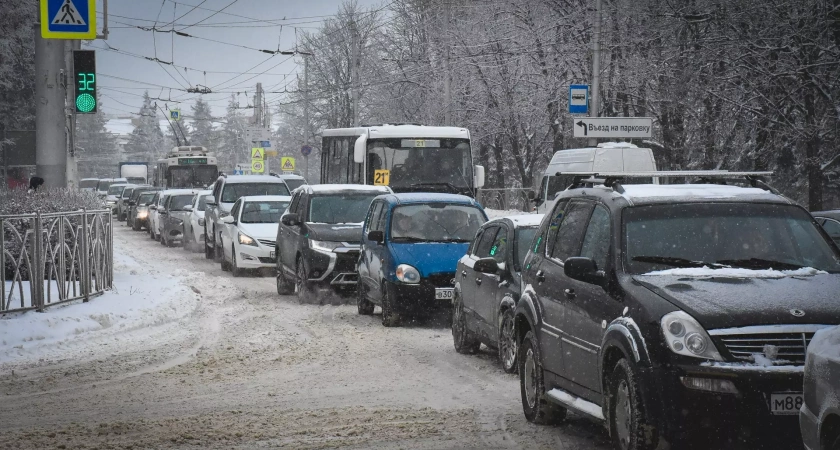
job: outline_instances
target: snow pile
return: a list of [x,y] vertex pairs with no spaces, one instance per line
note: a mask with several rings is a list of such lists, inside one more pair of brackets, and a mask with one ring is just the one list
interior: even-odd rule
[[715,277],[718,278],[773,278],[777,279],[789,277],[801,277],[827,274],[827,272],[808,267],[795,270],[782,270],[782,271],[770,269],[764,270],[760,270],[737,268],[718,268],[703,267],[699,268],[678,268],[649,272],[642,275],[645,276],[660,276],[664,275],[690,277],[703,278]]
[[185,274],[163,274],[141,265],[129,256],[119,253],[119,247],[115,247],[114,289],[85,303],[74,303],[47,309],[42,313],[35,312],[13,313],[0,317],[0,362],[6,362],[28,356],[35,356],[51,350],[59,350],[68,344],[105,337],[112,337],[119,334],[172,322],[191,314],[197,306],[198,295],[183,283]]
[[498,218],[506,217],[511,216],[517,216],[522,215],[528,213],[518,210],[497,210],[493,209],[485,208],[485,212],[490,220]]

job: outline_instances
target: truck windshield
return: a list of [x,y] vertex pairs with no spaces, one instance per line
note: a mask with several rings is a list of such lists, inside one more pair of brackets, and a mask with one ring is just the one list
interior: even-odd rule
[[810,268],[840,274],[840,255],[822,235],[808,213],[796,206],[740,203],[693,203],[634,207],[626,209],[623,214],[624,226],[625,266],[633,275],[668,269],[690,267],[762,269],[791,270]]
[[391,220],[391,241],[397,243],[422,242],[471,242],[478,229],[486,220],[485,215],[477,208],[472,206],[440,203],[400,206],[394,209]]
[[81,189],[85,189],[96,188],[100,180],[96,179],[83,179],[82,181],[81,179],[79,186]]
[[380,194],[379,192],[371,194],[342,194],[320,195],[313,197],[310,202],[309,223],[339,224],[344,223],[359,223],[363,222],[367,214],[369,208],[374,198]]
[[377,139],[369,141],[367,160],[368,167],[366,184],[386,184],[382,174],[389,175],[387,183],[397,191],[416,190],[428,191],[436,186],[442,188],[435,191],[458,193],[473,188],[473,175],[471,153],[469,139],[397,139]]

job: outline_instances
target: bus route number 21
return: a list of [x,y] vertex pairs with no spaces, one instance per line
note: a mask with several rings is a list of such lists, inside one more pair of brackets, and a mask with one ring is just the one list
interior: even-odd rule
[[374,185],[379,186],[390,186],[390,170],[379,169],[381,170],[375,170],[374,175]]

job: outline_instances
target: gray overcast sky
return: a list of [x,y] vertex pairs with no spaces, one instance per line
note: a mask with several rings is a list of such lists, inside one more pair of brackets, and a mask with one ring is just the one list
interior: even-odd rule
[[[124,115],[138,112],[142,101],[141,94],[147,87],[151,96],[174,100],[168,103],[170,108],[177,107],[179,101],[184,114],[188,116],[192,102],[198,95],[176,90],[198,85],[207,86],[214,90],[227,92],[204,95],[217,117],[223,115],[231,91],[240,92],[238,100],[242,106],[252,103],[245,96],[252,97],[257,82],[262,82],[265,90],[280,90],[295,77],[301,58],[269,54],[225,44],[138,29],[136,25],[150,27],[156,23],[160,28],[171,29],[172,19],[188,14],[177,20],[175,29],[194,36],[258,49],[277,50],[295,49],[296,33],[317,31],[325,17],[336,13],[342,1],[336,0],[109,0],[109,40],[96,40],[83,48],[96,48],[98,80],[103,112]],[[116,50],[146,57],[155,57],[190,69],[177,68],[132,56],[106,50],[109,46]],[[384,5],[383,0],[356,0],[363,9]],[[102,27],[102,0],[98,0],[98,28]],[[269,94],[268,100],[279,100],[283,95]]]

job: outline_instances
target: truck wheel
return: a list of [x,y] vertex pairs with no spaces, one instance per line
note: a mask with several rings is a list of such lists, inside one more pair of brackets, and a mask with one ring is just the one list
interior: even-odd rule
[[498,351],[503,370],[507,373],[515,373],[517,369],[516,359],[517,355],[517,345],[515,331],[515,322],[512,310],[508,308],[500,315],[499,324]]
[[532,331],[528,331],[521,343],[520,350],[519,367],[521,396],[525,418],[529,421],[536,424],[556,424],[562,421],[566,415],[566,409],[552,404],[546,400],[542,362],[538,343]]
[[615,448],[623,450],[652,450],[658,443],[656,429],[647,423],[647,414],[643,407],[638,378],[634,369],[626,359],[620,359],[609,376],[607,401],[609,413],[609,429]]
[[204,248],[205,258],[208,259],[213,259],[214,257],[214,251],[213,247],[210,246],[210,243],[207,237],[211,236],[207,232],[206,226],[204,229],[205,239]]
[[395,310],[393,302],[394,300],[388,292],[387,285],[382,285],[382,324],[386,327],[397,327],[400,325],[401,319],[400,315]]
[[452,320],[451,326],[454,346],[457,352],[463,354],[474,354],[480,349],[480,341],[477,340],[472,332],[468,328],[462,302],[459,293],[456,291],[453,301]]
[[357,310],[359,315],[372,315],[374,311],[375,305],[368,299],[365,291],[361,282],[357,282]]

